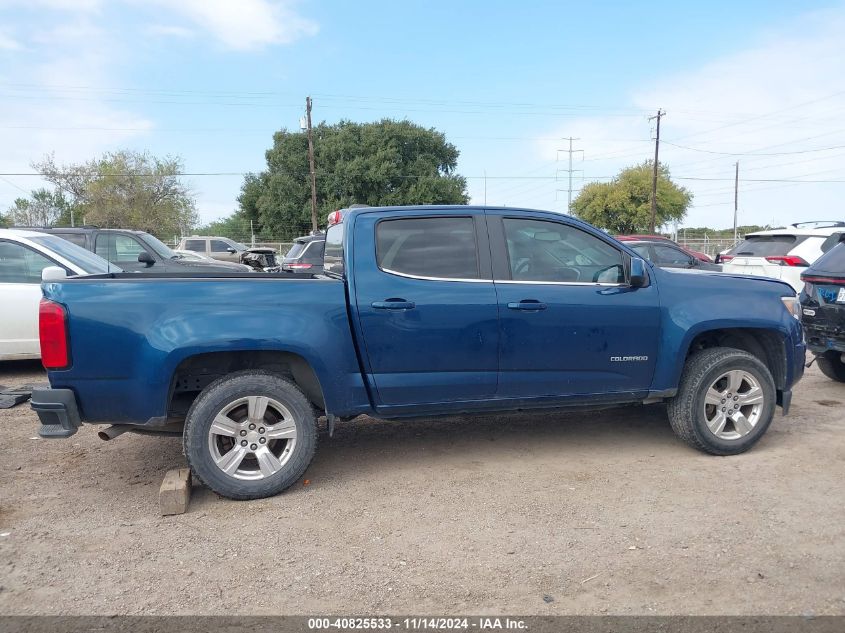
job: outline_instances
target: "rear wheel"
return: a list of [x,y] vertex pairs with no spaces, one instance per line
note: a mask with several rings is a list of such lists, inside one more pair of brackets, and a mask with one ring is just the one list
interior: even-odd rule
[[842,359],[842,354],[838,352],[827,352],[824,354],[817,356],[817,364],[824,375],[833,380],[840,382],[845,382],[845,363]]
[[770,424],[775,410],[776,392],[773,378],[767,367],[756,357],[746,352],[731,348],[710,348],[697,353],[688,359],[681,378],[678,393],[668,404],[669,419],[675,433],[691,446],[705,452],[717,455],[729,455],[741,453],[751,448],[765,432]]
[[315,452],[317,440],[316,418],[310,403],[295,385],[278,375],[259,371],[242,371],[222,378],[209,385],[194,402],[187,416],[183,436],[185,453],[194,474],[205,484],[220,495],[234,499],[253,499],[275,495],[292,485],[303,475]]

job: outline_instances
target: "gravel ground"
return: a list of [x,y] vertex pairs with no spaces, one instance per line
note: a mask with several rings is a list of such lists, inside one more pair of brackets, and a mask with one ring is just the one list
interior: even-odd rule
[[[364,419],[339,425],[334,439],[321,430],[321,446],[304,482],[274,499],[235,503],[195,486],[188,514],[163,518],[158,513],[157,491],[165,470],[185,465],[178,439],[124,435],[106,444],[87,426],[69,440],[49,441],[36,439],[37,420],[26,404],[0,413],[4,441],[0,463],[0,614],[304,614],[308,613],[735,614],[845,614],[845,384],[832,383],[813,367],[796,390],[791,416],[777,417],[765,438],[748,454],[723,459],[696,453],[674,438],[661,406],[637,407],[600,412],[517,414],[397,423]],[[0,364],[0,383],[8,385],[45,380],[36,363]]]

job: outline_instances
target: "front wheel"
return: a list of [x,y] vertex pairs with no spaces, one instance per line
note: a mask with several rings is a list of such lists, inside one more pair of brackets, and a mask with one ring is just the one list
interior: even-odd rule
[[715,455],[732,455],[747,451],[760,439],[772,421],[776,402],[776,392],[773,378],[767,367],[756,357],[746,352],[731,348],[710,348],[697,353],[688,359],[682,375],[677,395],[668,402],[668,413],[672,428],[679,437],[694,448]]
[[838,352],[829,352],[817,356],[817,363],[819,368],[826,377],[838,382],[845,382],[845,363],[842,358],[843,355]]
[[305,472],[315,453],[317,440],[317,422],[312,406],[299,389],[281,376],[261,371],[242,371],[221,378],[209,385],[194,402],[186,418],[183,439],[185,453],[190,466],[197,478],[218,494],[233,499],[256,499],[278,494],[296,482]]

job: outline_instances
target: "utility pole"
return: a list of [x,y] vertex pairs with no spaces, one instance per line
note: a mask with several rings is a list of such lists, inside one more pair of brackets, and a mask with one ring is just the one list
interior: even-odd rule
[[582,161],[584,157],[583,150],[579,149],[573,149],[573,141],[581,140],[579,138],[567,137],[562,138],[568,141],[568,150],[558,150],[558,153],[563,152],[568,152],[568,169],[564,170],[560,169],[557,170],[558,172],[563,171],[568,174],[568,189],[567,187],[568,196],[567,213],[571,213],[572,193],[573,189],[572,185],[573,171],[584,171],[582,170],[573,170],[573,153],[581,152]]
[[655,117],[650,117],[649,120],[656,119],[656,128],[655,149],[653,167],[651,201],[651,210],[650,233],[655,235],[656,229],[656,201],[658,176],[659,156],[660,126],[661,118],[666,113],[659,108]]
[[734,244],[736,244],[738,236],[737,232],[738,210],[738,203],[739,161],[736,161],[735,168],[735,175],[734,210],[734,219],[733,223],[734,231]]
[[315,167],[312,132],[312,123],[311,119],[312,101],[310,95],[306,99],[306,113],[308,153],[311,187],[311,199],[312,233],[316,234],[318,231],[317,206],[316,182]]

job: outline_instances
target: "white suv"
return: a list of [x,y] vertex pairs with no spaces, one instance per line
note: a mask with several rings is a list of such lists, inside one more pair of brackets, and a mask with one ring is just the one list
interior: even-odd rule
[[797,295],[804,285],[799,276],[825,252],[839,241],[839,236],[845,232],[845,222],[807,222],[794,224],[784,228],[756,232],[747,234],[744,240],[724,254],[719,256],[718,261],[723,264],[723,272],[763,276],[779,279],[791,284]]

